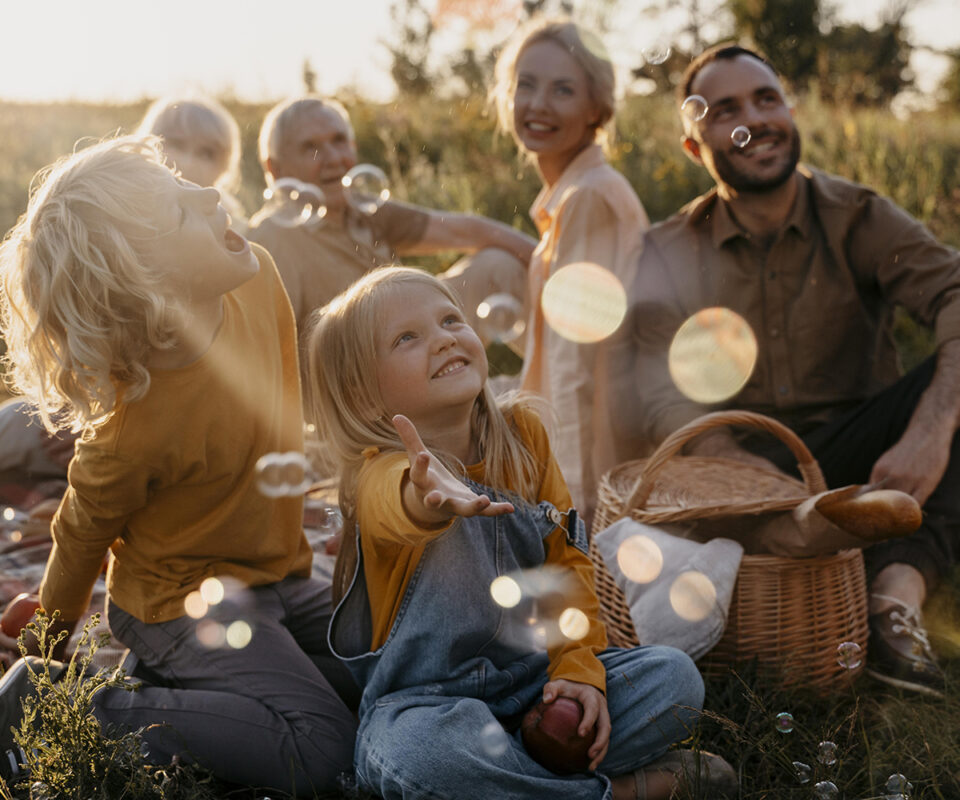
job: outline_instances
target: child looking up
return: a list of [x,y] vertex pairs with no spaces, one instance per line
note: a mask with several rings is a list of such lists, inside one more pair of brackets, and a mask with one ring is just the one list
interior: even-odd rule
[[235,195],[240,183],[240,170],[241,145],[239,128],[233,116],[217,101],[207,98],[186,98],[168,97],[156,100],[148,109],[136,132],[138,136],[155,135],[161,137],[163,152],[185,179],[202,186],[211,186],[220,190],[222,203],[231,215],[232,227],[242,231],[247,222],[241,206]]
[[[496,401],[488,387],[485,351],[450,290],[427,272],[395,267],[372,271],[317,314],[306,344],[313,409],[341,463],[341,503],[346,519],[356,522],[356,537],[343,542],[335,585],[338,594],[353,579],[334,615],[330,643],[363,685],[355,766],[361,787],[386,798],[470,797],[667,798],[676,787],[678,774],[695,760],[691,753],[658,761],[672,743],[688,735],[704,698],[701,677],[687,655],[670,648],[606,649],[606,635],[599,621],[586,539],[536,412],[519,398]],[[583,734],[597,724],[588,773],[561,778],[528,756],[518,732],[509,737],[498,722],[512,728],[530,705],[564,696],[581,702]],[[496,578],[526,574],[559,581],[563,606],[578,609],[587,624],[582,638],[537,640],[491,598],[491,585]],[[718,758],[705,755],[699,768],[718,798],[731,769]],[[484,747],[491,725],[503,746]]]
[[[83,431],[69,469],[69,487],[52,524],[53,545],[39,593],[44,610],[60,612],[61,627],[71,631],[88,606],[91,589],[108,551],[108,617],[112,632],[158,680],[135,693],[116,690],[99,694],[96,715],[103,721],[145,730],[151,760],[166,764],[176,754],[193,758],[226,780],[306,793],[330,788],[351,759],[355,720],[318,666],[331,660],[325,637],[331,609],[330,587],[310,579],[311,554],[301,526],[301,498],[269,499],[256,491],[255,463],[264,453],[302,450],[302,414],[293,313],[270,257],[230,229],[217,190],[185,182],[165,166],[156,139],[121,138],[92,146],[57,163],[42,177],[25,213],[0,250],[0,316],[9,380],[33,403],[47,428],[70,427]],[[185,600],[208,579],[218,579],[228,594],[216,608],[217,622],[245,621],[253,635],[241,650],[202,643],[197,621],[185,613]],[[22,660],[0,683],[0,695],[27,687]],[[0,719],[4,732],[16,720]]]

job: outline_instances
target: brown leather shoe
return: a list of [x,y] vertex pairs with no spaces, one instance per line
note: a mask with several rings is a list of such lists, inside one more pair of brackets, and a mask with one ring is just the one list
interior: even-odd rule
[[675,786],[670,790],[669,797],[674,797],[677,788],[683,786],[695,797],[704,800],[735,800],[739,791],[739,782],[736,772],[726,760],[719,756],[708,752],[683,749],[669,751],[658,759],[633,772],[636,800],[654,800],[653,796],[648,795],[646,777],[653,773],[669,773],[676,777]]
[[933,653],[918,609],[910,607],[898,601],[896,605],[882,612],[870,615],[869,620],[870,634],[866,672],[881,681],[900,688],[942,698],[945,687],[945,677]]

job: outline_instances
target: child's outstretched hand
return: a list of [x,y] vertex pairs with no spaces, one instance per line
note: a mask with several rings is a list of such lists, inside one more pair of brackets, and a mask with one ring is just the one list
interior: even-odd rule
[[413,423],[404,415],[395,415],[392,421],[407,451],[410,464],[409,477],[403,488],[403,501],[407,512],[414,521],[429,525],[445,521],[454,516],[493,516],[514,512],[513,504],[505,502],[494,502],[484,495],[478,495],[453,475],[424,445]]
[[596,770],[605,757],[608,748],[611,729],[611,724],[605,696],[596,688],[590,685],[562,679],[557,679],[547,683],[544,687],[542,698],[545,703],[550,703],[561,696],[578,700],[583,708],[583,714],[578,731],[579,736],[587,736],[596,722],[596,735],[588,754],[591,760],[589,767],[591,771]]

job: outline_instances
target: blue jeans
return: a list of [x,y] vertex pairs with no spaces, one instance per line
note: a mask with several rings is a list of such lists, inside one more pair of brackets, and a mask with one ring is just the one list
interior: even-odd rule
[[108,609],[111,631],[163,685],[144,685],[137,691],[111,690],[98,695],[96,713],[100,721],[134,729],[147,726],[144,736],[150,761],[163,764],[176,755],[194,760],[224,780],[270,788],[308,797],[333,788],[341,771],[351,771],[356,720],[333,686],[345,693],[357,690],[348,673],[330,654],[326,637],[331,612],[330,587],[312,579],[288,578],[280,582],[246,590],[216,606],[218,619],[248,621],[254,633],[244,648],[206,647],[197,639],[197,620],[187,617],[151,624],[141,622],[112,603]]
[[[673,648],[652,646],[629,649],[608,649],[599,655],[607,671],[607,703],[612,725],[609,749],[597,773],[567,776],[555,775],[532,759],[523,747],[519,730],[508,736],[506,749],[485,747],[484,727],[496,720],[487,704],[479,698],[403,694],[384,697],[366,716],[357,744],[356,761],[360,786],[387,799],[465,800],[469,798],[507,800],[558,798],[565,800],[608,800],[611,796],[609,777],[629,773],[663,754],[673,742],[689,737],[703,703],[703,683],[697,668],[686,654]],[[532,677],[524,694],[538,696],[547,680],[546,673]]]

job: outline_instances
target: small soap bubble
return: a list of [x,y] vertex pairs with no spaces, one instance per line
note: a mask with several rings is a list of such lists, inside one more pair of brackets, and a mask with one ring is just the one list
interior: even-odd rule
[[16,515],[16,510],[12,507],[4,507],[3,514],[3,518],[7,521],[11,521],[15,519]]
[[716,589],[709,577],[698,571],[693,570],[680,573],[670,587],[669,596],[671,606],[677,615],[688,622],[696,622],[704,620],[718,607]]
[[578,262],[563,266],[550,276],[544,285],[540,301],[545,320],[558,335],[576,343],[595,343],[609,337],[620,325],[627,312],[627,297],[622,283],[612,272],[597,264],[586,262]]
[[831,781],[822,781],[815,784],[814,789],[814,796],[819,800],[834,800],[839,797],[839,791],[836,785]]
[[514,341],[524,334],[526,323],[522,302],[509,293],[496,293],[489,296],[478,305],[476,312],[478,319],[478,332],[484,340],[508,343]]
[[255,466],[255,470],[258,490],[264,495],[272,498],[284,496],[285,490],[283,479],[280,453],[267,453],[258,459]]
[[500,723],[496,721],[490,721],[481,729],[480,736],[480,740],[481,746],[486,755],[495,758],[504,754],[509,746],[508,738],[506,732]]
[[262,193],[267,201],[271,219],[274,223],[282,227],[317,226],[324,222],[327,212],[324,193],[318,186],[288,176],[275,181]]
[[374,215],[390,197],[387,176],[379,167],[371,164],[358,164],[346,173],[342,181],[348,203],[363,214]]
[[792,764],[797,780],[801,784],[807,784],[811,779],[813,771],[811,766],[802,762],[794,761]]
[[343,526],[343,517],[339,508],[335,506],[326,506],[318,517],[317,529],[323,534],[328,535],[335,535],[341,531]]
[[775,726],[777,731],[784,734],[787,734],[793,731],[795,722],[791,713],[787,712],[781,712],[776,715],[775,722]]
[[248,622],[244,620],[236,620],[226,627],[225,638],[227,644],[234,649],[242,649],[246,647],[252,639],[252,629]]
[[855,642],[843,642],[838,645],[837,652],[837,660],[839,665],[845,669],[850,670],[854,670],[861,666],[862,660],[862,650],[859,644]]
[[590,624],[589,619],[585,613],[580,609],[571,607],[564,610],[561,614],[559,620],[559,625],[561,633],[568,639],[575,641],[582,639],[589,633]]
[[512,608],[519,604],[522,597],[522,592],[520,586],[512,577],[506,576],[499,576],[492,581],[490,587],[490,593],[496,603],[504,608]]
[[695,122],[702,120],[706,116],[708,109],[707,101],[701,95],[689,95],[683,102],[681,106],[681,112],[688,121]]
[[826,766],[831,766],[837,763],[837,745],[831,741],[821,741],[818,747],[818,760]]
[[255,466],[255,471],[258,491],[270,498],[299,496],[305,493],[312,485],[310,465],[304,454],[296,451],[282,453],[267,453],[258,460]]
[[749,128],[741,125],[734,128],[731,134],[731,140],[734,145],[739,148],[743,148],[747,146],[751,140],[752,137]]
[[660,65],[665,63],[670,57],[672,53],[672,48],[668,45],[662,43],[658,43],[641,49],[641,54],[645,62],[652,65]]
[[671,378],[678,389],[686,396],[698,403],[717,403],[731,398],[744,387],[752,374],[757,361],[758,344],[750,325],[737,313],[725,307],[703,308],[687,319],[676,332],[668,350],[668,367]]
[[225,591],[223,583],[217,578],[213,577],[205,579],[201,584],[199,591],[202,598],[209,605],[217,605],[224,599]]
[[909,800],[912,796],[913,785],[903,774],[896,773],[889,776],[886,782],[884,800]]
[[184,601],[184,606],[186,614],[192,618],[199,619],[205,616],[208,610],[208,604],[199,590],[190,592],[186,597]]
[[620,568],[626,578],[637,583],[649,583],[656,579],[661,573],[663,564],[663,557],[660,547],[648,536],[641,534],[636,534],[622,541],[618,548],[617,555],[617,561]]
[[30,800],[53,800],[55,793],[51,791],[50,787],[47,783],[40,781],[36,781],[30,784]]
[[201,644],[209,649],[217,649],[223,647],[226,641],[226,630],[222,624],[214,620],[207,618],[199,621],[196,628],[196,637]]
[[23,537],[22,531],[17,530],[10,532],[9,537],[12,542],[16,543],[21,541]]

